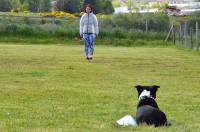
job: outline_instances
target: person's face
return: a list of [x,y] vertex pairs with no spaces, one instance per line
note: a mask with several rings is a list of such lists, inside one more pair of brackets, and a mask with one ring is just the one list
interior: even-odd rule
[[91,12],[91,8],[90,7],[86,7],[86,13],[90,13]]

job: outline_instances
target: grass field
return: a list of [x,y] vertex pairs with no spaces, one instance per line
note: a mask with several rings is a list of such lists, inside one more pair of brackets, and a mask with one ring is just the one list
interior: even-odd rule
[[[178,132],[200,131],[199,121],[200,123],[200,101],[199,97],[200,89],[200,54],[171,47],[159,47],[155,48],[141,47],[123,47],[101,46],[99,45],[95,47],[95,57],[92,63],[86,61],[84,57],[83,46],[79,45],[30,45],[10,44],[1,43],[0,48],[0,131],[17,131],[38,132],[36,131],[55,132],[63,131],[70,132],[91,132],[95,131],[104,132],[117,132],[140,131],[145,132],[149,131],[164,132],[171,132],[180,131]],[[157,101],[160,107],[166,114],[172,126],[168,127],[155,128],[146,126],[142,126],[135,128],[125,127],[121,127],[116,124],[116,121],[125,115],[130,114],[135,117],[137,101],[137,94],[134,86],[139,84],[146,85],[151,85],[155,84],[161,87],[157,93]]]

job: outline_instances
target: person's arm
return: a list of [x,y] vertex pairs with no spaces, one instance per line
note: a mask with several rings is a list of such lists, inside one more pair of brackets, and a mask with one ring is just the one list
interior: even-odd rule
[[94,21],[95,33],[97,36],[99,34],[99,30],[97,17],[94,15]]
[[80,36],[82,36],[83,32],[83,24],[84,26],[83,19],[83,15],[80,20],[80,29],[79,33],[80,31]]

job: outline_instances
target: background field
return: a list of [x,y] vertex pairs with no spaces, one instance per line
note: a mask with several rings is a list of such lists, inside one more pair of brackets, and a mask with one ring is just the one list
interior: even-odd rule
[[[94,131],[114,132],[119,131],[156,131],[161,132],[168,131],[172,132],[179,131],[200,131],[199,123],[200,107],[199,93],[200,79],[200,62],[199,53],[196,53],[173,47],[157,47],[153,48],[143,47],[121,47],[105,46],[99,45],[95,47],[95,57],[92,63],[86,61],[84,57],[83,46],[78,44],[74,45],[32,45],[10,44],[1,43],[0,48],[0,131],[62,131],[75,132],[79,131],[83,132]],[[161,86],[157,93],[157,101],[160,107],[166,114],[172,126],[157,128],[142,126],[137,128],[123,127],[119,127],[115,122],[125,115],[130,114],[135,117],[137,101],[137,94],[134,86],[138,84],[147,85],[157,84]]]

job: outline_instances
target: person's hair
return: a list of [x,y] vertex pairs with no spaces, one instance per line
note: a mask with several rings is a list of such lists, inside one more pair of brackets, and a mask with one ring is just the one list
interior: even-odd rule
[[91,8],[91,12],[93,12],[93,8],[91,4],[87,4],[84,9],[84,12],[86,12],[86,8],[89,7]]

